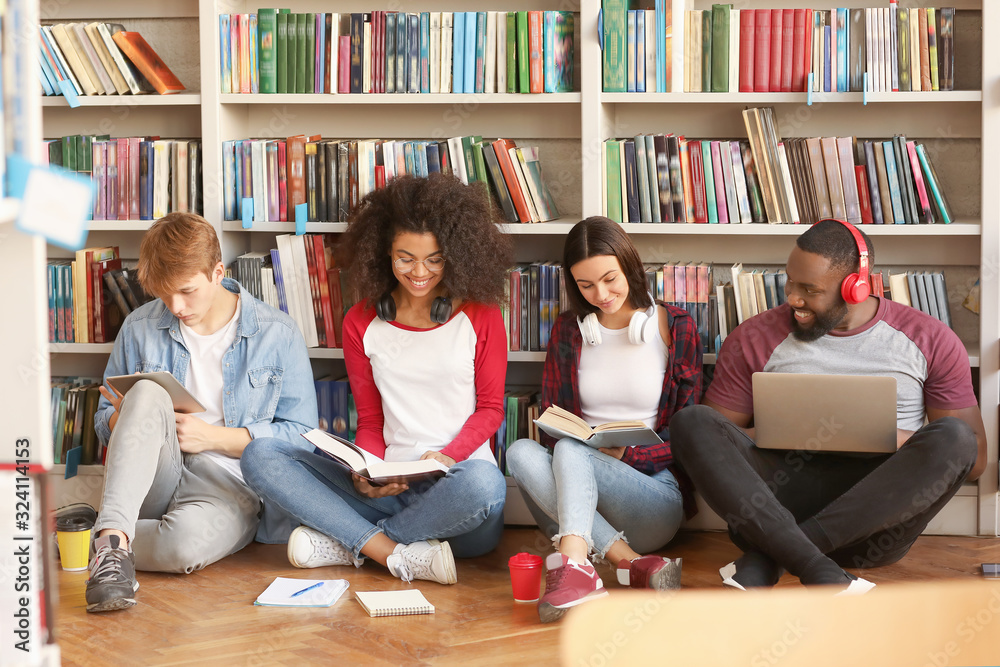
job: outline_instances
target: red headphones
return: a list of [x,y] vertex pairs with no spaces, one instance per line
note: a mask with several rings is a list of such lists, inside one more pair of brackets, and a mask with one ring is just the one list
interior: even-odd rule
[[862,302],[870,296],[871,292],[869,277],[869,252],[863,237],[858,229],[852,224],[845,221],[833,218],[826,219],[832,220],[840,223],[846,227],[855,239],[859,253],[859,272],[848,274],[841,283],[841,295],[848,304],[857,304]]

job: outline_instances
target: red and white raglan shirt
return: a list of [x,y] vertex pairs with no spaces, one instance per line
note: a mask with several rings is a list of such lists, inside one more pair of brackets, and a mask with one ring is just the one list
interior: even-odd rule
[[967,351],[956,334],[942,322],[916,309],[880,297],[878,310],[872,320],[853,330],[831,332],[812,342],[804,342],[794,337],[790,306],[786,303],[747,320],[728,336],[719,354],[714,377],[706,393],[707,399],[737,413],[753,414],[752,373],[758,371],[771,372],[893,376],[897,382],[897,427],[914,432],[923,426],[926,408],[952,410],[976,406]]
[[488,442],[503,420],[503,400],[507,362],[507,337],[499,308],[472,302],[464,302],[446,323],[427,329],[421,329],[379,319],[372,304],[361,302],[348,311],[343,324],[345,361],[358,416],[356,445],[389,461],[415,461],[428,451],[439,451],[457,462],[469,459],[495,460]]

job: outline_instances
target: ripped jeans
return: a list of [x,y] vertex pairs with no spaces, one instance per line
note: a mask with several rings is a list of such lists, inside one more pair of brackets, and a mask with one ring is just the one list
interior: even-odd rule
[[508,448],[508,466],[532,514],[543,533],[557,544],[561,535],[576,535],[584,538],[592,552],[603,558],[610,547],[619,539],[623,539],[640,555],[660,549],[674,537],[683,518],[682,497],[676,481],[669,469],[647,475],[572,438],[563,438],[557,442],[553,452],[531,439],[519,439]]

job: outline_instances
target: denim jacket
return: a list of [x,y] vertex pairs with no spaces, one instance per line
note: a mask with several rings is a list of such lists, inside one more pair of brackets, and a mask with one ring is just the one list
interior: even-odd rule
[[[299,435],[318,426],[317,404],[310,362],[302,336],[296,324],[288,315],[257,300],[234,280],[225,277],[222,284],[228,291],[240,294],[240,315],[235,342],[223,357],[225,427],[246,427],[252,439],[271,436],[302,445],[305,450],[313,448]],[[137,372],[170,371],[182,384],[186,384],[190,358],[179,328],[179,321],[158,298],[128,315],[118,335],[104,376],[131,374]],[[110,439],[109,420],[114,411],[110,403],[102,395],[95,418],[96,433],[103,444]]]

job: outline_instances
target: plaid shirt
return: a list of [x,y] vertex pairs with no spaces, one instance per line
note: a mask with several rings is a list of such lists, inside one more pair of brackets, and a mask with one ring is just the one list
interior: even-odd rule
[[[622,461],[649,476],[669,466],[675,472],[670,444],[669,422],[673,414],[682,408],[697,402],[702,392],[702,361],[701,342],[694,320],[686,310],[660,303],[667,310],[672,342],[669,348],[667,368],[660,398],[656,430],[664,443],[650,446],[626,448]],[[582,412],[579,390],[578,370],[583,341],[575,317],[569,312],[559,317],[553,327],[547,349],[543,372],[541,411],[554,404],[579,416]],[[554,446],[555,439],[542,433],[542,442],[550,448]],[[689,494],[685,494],[686,508]],[[682,483],[682,491],[687,484]]]

